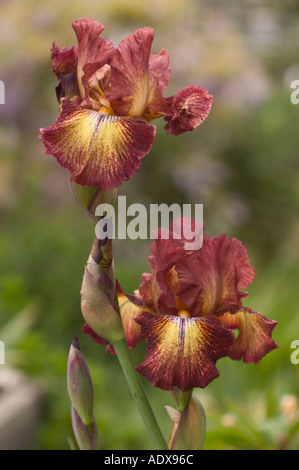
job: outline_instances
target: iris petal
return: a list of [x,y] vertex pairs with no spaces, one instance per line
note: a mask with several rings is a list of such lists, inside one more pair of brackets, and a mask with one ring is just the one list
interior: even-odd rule
[[202,123],[207,117],[211,109],[213,97],[203,87],[191,85],[180,90],[175,96],[170,99],[171,104],[167,113],[164,119],[168,122],[165,128],[167,130],[167,134],[178,135],[188,131],[191,131]]
[[71,101],[64,97],[62,101],[62,109],[54,125],[41,130],[41,137],[46,149],[46,153],[53,155],[59,162],[63,168],[69,169],[71,173],[70,179],[78,184],[99,187],[107,191],[119,186],[124,181],[129,179],[139,168],[141,158],[149,152],[153,144],[156,130],[154,126],[147,125],[143,118],[132,118],[112,116],[81,107],[76,100]]
[[89,91],[88,82],[89,78],[99,69],[107,63],[115,51],[113,44],[108,39],[99,37],[105,28],[101,23],[89,18],[82,18],[73,22],[72,25],[77,37],[78,45],[78,62],[77,75],[78,83],[81,93],[82,98],[88,101],[88,95]]
[[239,330],[239,334],[235,341],[229,354],[230,359],[240,360],[243,356],[244,363],[257,363],[269,352],[278,347],[275,341],[271,338],[272,332],[277,323],[276,321],[271,320],[256,312],[254,312],[249,308],[241,308],[235,314],[225,313],[221,318],[221,319],[226,327]]
[[182,258],[176,265],[176,269],[181,286],[180,290],[178,294],[179,299],[189,307],[189,311],[194,315],[204,315],[212,313],[216,315],[229,311],[237,306],[241,306],[242,299],[248,295],[247,292],[240,292],[254,280],[255,272],[250,264],[245,246],[239,240],[232,238],[226,238],[225,233],[213,239],[204,234],[202,248],[186,257]]
[[172,390],[176,387],[183,391],[196,387],[204,388],[211,381],[220,375],[215,366],[215,362],[222,357],[226,356],[234,340],[233,332],[223,327],[222,322],[215,317],[209,315],[203,318],[163,315],[144,311],[136,318],[147,338],[147,348],[145,361],[135,369],[155,386],[165,390]]
[[146,107],[149,94],[149,60],[151,47],[154,36],[154,31],[150,28],[143,27],[137,30],[122,41],[117,48],[109,64],[111,68],[111,91],[107,97],[116,114],[123,115],[142,115]]
[[136,345],[136,343],[144,339],[144,336],[138,323],[136,323],[135,319],[140,312],[142,308],[133,304],[125,294],[122,290],[119,284],[117,284],[118,290],[118,300],[122,322],[125,335],[127,343],[129,348],[134,348]]

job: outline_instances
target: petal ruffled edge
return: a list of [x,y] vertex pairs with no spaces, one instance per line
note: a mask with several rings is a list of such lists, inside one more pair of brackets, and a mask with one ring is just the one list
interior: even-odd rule
[[90,18],[85,17],[74,21],[73,20],[72,25],[76,35],[78,43],[78,54],[77,77],[82,99],[84,99],[86,103],[90,102],[89,94],[90,90],[89,85],[89,81],[94,73],[108,63],[115,52],[115,49],[113,45],[108,39],[100,37],[100,34],[104,31],[105,26],[99,22]]
[[219,372],[215,366],[216,361],[222,357],[226,356],[234,341],[234,334],[230,329],[224,328],[222,323],[218,318],[211,316],[199,318],[192,317],[186,318],[178,316],[164,315],[143,311],[136,319],[146,336],[147,346],[145,360],[135,369],[142,375],[154,386],[166,390],[172,390],[176,387],[184,392],[196,387],[204,388],[214,379],[219,376]]
[[61,74],[68,74],[72,73],[76,75],[77,70],[78,56],[78,47],[74,45],[71,49],[67,49],[65,46],[60,49],[54,41],[51,48],[51,53],[52,69],[53,73],[59,78]]
[[154,36],[154,32],[152,28],[143,27],[139,29],[120,42],[109,64],[111,68],[111,75],[110,79],[111,87],[111,92],[106,96],[110,103],[115,113],[119,115],[143,115],[147,102],[149,91],[149,65],[150,51]]
[[164,118],[167,122],[165,127],[167,134],[178,135],[188,131],[191,131],[202,123],[206,119],[210,112],[212,104],[213,98],[205,88],[192,85],[179,90],[174,97],[168,99],[170,103],[170,106],[166,115]]
[[277,343],[272,338],[272,332],[277,324],[277,321],[271,320],[259,313],[253,311],[249,308],[244,307],[240,309],[234,314],[226,313],[220,317],[226,327],[232,329],[238,329],[239,333],[228,355],[231,359],[240,360],[243,358],[244,363],[253,363],[257,364],[265,355],[278,347]]
[[177,273],[181,286],[178,295],[179,299],[188,306],[188,311],[193,315],[200,315],[211,314],[220,315],[228,311],[235,310],[236,306],[242,306],[242,299],[248,295],[248,293],[240,290],[248,286],[254,280],[255,272],[250,264],[246,248],[240,241],[234,238],[227,238],[225,233],[213,239],[206,235],[203,236],[203,244],[201,248],[178,261],[176,268]]
[[61,111],[54,125],[41,129],[41,139],[45,147],[45,153],[53,155],[63,167],[71,172],[70,179],[79,184],[93,187],[98,187],[106,191],[110,190],[119,186],[125,181],[131,178],[140,166],[142,158],[149,153],[154,142],[156,130],[155,126],[148,125],[143,118],[131,118],[112,116],[81,107],[77,99],[71,101],[67,98],[63,98],[61,102]]

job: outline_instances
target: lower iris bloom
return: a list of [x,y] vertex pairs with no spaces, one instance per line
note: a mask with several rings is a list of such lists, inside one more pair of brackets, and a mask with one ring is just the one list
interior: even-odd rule
[[[175,237],[182,221],[176,221],[169,233],[168,240],[161,230],[152,246],[149,258],[151,273],[143,274],[139,290],[133,295],[126,295],[127,302],[122,302],[126,311],[122,312],[126,325],[130,324],[128,317],[135,320],[134,328],[127,328],[126,336],[130,338],[130,346],[142,338],[146,338],[147,348],[144,362],[135,369],[155,386],[169,391],[176,387],[183,391],[198,387],[204,387],[220,374],[215,365],[217,360],[226,356],[238,360],[243,359],[245,363],[257,363],[266,354],[278,346],[270,337],[277,322],[270,320],[248,307],[243,306],[242,301],[249,294],[243,291],[254,279],[255,273],[249,261],[246,249],[240,241],[234,238],[228,238],[223,234],[213,239],[204,234],[202,248],[186,251],[184,239]],[[240,330],[236,338],[234,333],[235,329]]]
[[107,191],[117,187],[124,181],[132,177],[139,167],[142,159],[151,149],[155,138],[156,128],[148,123],[157,118],[162,117],[168,122],[165,127],[168,134],[176,135],[192,130],[203,122],[209,113],[212,103],[212,97],[203,87],[191,85],[181,90],[174,96],[165,98],[163,94],[170,78],[169,57],[165,48],[158,54],[150,54],[155,31],[150,28],[144,27],[131,34],[115,48],[109,40],[99,36],[105,28],[102,24],[89,18],[82,18],[72,23],[78,42],[78,46],[59,49],[54,42],[52,49],[52,70],[59,80],[57,88],[57,96],[60,102],[60,112],[54,125],[41,129],[41,139],[44,144],[46,153],[55,156],[62,167],[69,170],[71,180],[78,184],[97,187]]

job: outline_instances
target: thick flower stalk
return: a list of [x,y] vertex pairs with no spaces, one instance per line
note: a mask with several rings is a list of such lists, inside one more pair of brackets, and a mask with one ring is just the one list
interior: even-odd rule
[[71,409],[72,424],[75,437],[78,445],[81,450],[98,450],[98,431],[93,413],[94,397],[94,391],[92,378],[88,367],[79,346],[77,338],[74,338],[70,348],[67,367],[67,384],[69,396],[72,404]]
[[[133,325],[126,333],[132,347],[141,339],[145,338],[147,343],[145,360],[135,369],[155,386],[162,389],[187,391],[197,387],[204,388],[220,374],[215,365],[219,359],[227,356],[237,360],[243,359],[245,363],[257,363],[266,354],[278,346],[271,337],[276,323],[248,307],[243,306],[243,299],[249,294],[243,290],[253,281],[255,273],[249,261],[246,249],[240,241],[234,238],[228,238],[223,234],[213,239],[204,234],[202,247],[194,250],[186,249],[187,241],[181,234],[183,220],[176,220],[166,238],[165,231],[159,230],[155,241],[151,246],[151,253],[149,257],[151,272],[143,274],[139,289],[134,295],[122,294],[125,298],[122,309],[126,317],[126,323]],[[234,334],[235,329],[239,331],[236,338]]]
[[173,96],[165,98],[163,94],[170,78],[169,56],[164,48],[158,55],[150,53],[155,32],[150,28],[141,28],[128,36],[115,48],[109,40],[100,36],[104,29],[102,24],[90,18],[82,18],[71,23],[77,37],[78,45],[68,49],[64,46],[61,50],[53,42],[52,53],[52,69],[58,80],[57,97],[60,103],[60,112],[54,125],[41,129],[41,139],[44,144],[46,153],[54,156],[62,167],[69,170],[71,181],[83,185],[100,188],[107,191],[120,186],[122,182],[131,178],[140,166],[142,158],[149,153],[154,142],[156,130],[155,126],[148,124],[155,119],[163,116],[167,123],[165,127],[168,134],[176,135],[192,130],[202,123],[209,114],[212,103],[212,96],[202,87],[192,85],[182,89]]

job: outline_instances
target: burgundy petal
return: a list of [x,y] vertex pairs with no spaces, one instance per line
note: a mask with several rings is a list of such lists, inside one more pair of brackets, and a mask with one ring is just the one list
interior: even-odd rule
[[232,359],[239,360],[243,357],[244,363],[258,363],[264,355],[278,347],[275,341],[271,338],[273,330],[277,323],[276,321],[270,320],[259,313],[253,311],[249,308],[242,308],[233,314],[227,313],[222,316],[221,319],[226,327],[239,330],[239,334],[235,341],[229,354]]
[[145,361],[135,369],[156,387],[166,390],[173,390],[175,386],[184,392],[195,387],[203,388],[220,374],[215,366],[216,361],[222,357],[226,356],[234,340],[233,332],[223,327],[222,322],[215,317],[209,315],[203,318],[196,318],[192,317],[186,318],[178,316],[164,315],[143,311],[136,319],[141,326],[143,332],[146,336],[147,346]]
[[191,85],[179,91],[171,100],[171,104],[167,113],[164,119],[168,122],[165,128],[168,134],[178,135],[187,131],[191,131],[202,123],[207,117],[211,109],[213,97],[203,87]]
[[41,137],[46,149],[46,153],[53,155],[59,162],[63,168],[67,168],[71,173],[71,180],[82,185],[98,187],[107,191],[119,186],[136,172],[141,163],[141,159],[150,151],[154,141],[156,128],[146,124],[143,118],[124,118],[113,116],[87,109],[79,105],[77,100],[70,101],[65,97],[62,101],[61,111],[54,125],[41,130]]

